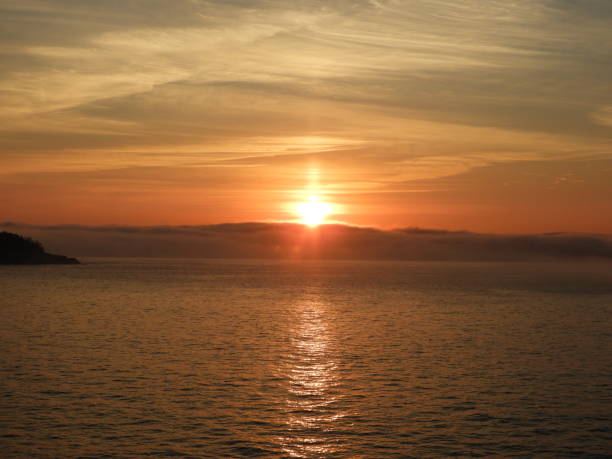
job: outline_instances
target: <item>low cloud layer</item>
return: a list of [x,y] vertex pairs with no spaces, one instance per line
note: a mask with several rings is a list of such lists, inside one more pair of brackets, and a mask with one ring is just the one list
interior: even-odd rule
[[314,258],[337,259],[440,260],[499,260],[574,259],[595,258],[612,260],[612,237],[605,235],[579,235],[560,233],[521,235],[499,235],[415,228],[398,229],[387,231],[371,228],[342,225],[325,225],[315,228],[289,223],[241,223],[195,226],[158,226],[146,227],[124,226],[82,226],[76,225],[42,226],[5,222],[0,224],[0,230],[15,232],[40,240],[49,251],[73,256],[90,257],[104,256],[117,257],[257,258],[306,259]]

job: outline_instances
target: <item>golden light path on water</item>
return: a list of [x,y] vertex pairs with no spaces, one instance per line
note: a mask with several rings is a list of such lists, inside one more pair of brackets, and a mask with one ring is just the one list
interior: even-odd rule
[[604,263],[413,263],[314,261],[103,259],[61,269],[0,267],[0,288],[5,304],[0,310],[0,409],[0,427],[3,458],[108,457],[306,458],[493,457],[609,457],[611,416],[609,376],[612,372],[610,318],[612,299],[612,270]]
[[288,380],[287,393],[285,404],[287,430],[291,434],[279,440],[284,452],[292,457],[322,457],[340,452],[342,446],[330,436],[324,434],[334,429],[334,423],[346,414],[337,407],[342,395],[335,388],[339,384],[338,363],[335,358],[335,343],[332,336],[329,305],[324,302],[317,293],[311,293],[295,306],[295,322],[290,328],[290,344],[291,352],[285,364],[284,372]]

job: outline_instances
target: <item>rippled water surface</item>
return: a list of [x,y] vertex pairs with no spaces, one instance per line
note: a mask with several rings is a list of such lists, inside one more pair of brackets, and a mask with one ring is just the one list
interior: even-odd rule
[[357,457],[361,458],[475,456],[612,457],[612,266],[608,264],[518,264],[211,261],[98,259],[79,266],[0,267],[0,444],[3,457]]

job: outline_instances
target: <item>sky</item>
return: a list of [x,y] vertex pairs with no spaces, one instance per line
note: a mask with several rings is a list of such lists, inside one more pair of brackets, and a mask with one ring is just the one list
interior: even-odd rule
[[5,0],[0,5],[0,220],[33,225],[207,225],[231,222],[282,222],[296,220],[295,205],[314,197],[332,206],[330,220],[376,228],[426,227],[494,233],[552,232],[612,233],[612,3],[608,0],[363,0],[262,0]]

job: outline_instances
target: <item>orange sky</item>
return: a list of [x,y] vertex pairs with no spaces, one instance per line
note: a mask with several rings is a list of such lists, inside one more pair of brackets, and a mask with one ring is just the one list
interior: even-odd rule
[[296,219],[295,204],[315,196],[333,206],[333,219],[353,224],[389,227],[416,226],[506,233],[560,231],[612,233],[612,84],[612,2],[595,0],[591,2],[466,0],[279,1],[109,0],[103,2],[22,0],[5,2],[0,10],[3,23],[0,77],[0,220],[40,224],[86,224],[171,225],[250,221],[283,221]]

